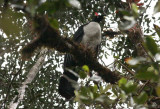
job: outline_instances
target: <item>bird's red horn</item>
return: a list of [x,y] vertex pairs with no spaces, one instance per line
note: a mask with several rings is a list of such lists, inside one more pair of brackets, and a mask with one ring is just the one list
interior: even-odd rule
[[95,16],[99,16],[97,12],[95,12]]

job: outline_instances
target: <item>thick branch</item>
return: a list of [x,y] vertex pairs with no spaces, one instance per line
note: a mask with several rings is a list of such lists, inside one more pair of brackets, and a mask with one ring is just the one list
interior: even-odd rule
[[123,33],[119,31],[117,32],[116,32],[112,30],[108,30],[106,31],[102,31],[105,32],[101,35],[104,36],[110,36],[108,37],[113,38],[117,35],[119,35]]
[[[35,17],[34,21],[35,21],[36,25],[37,23],[38,25],[35,29],[39,35],[39,37],[35,40],[29,44],[25,47],[24,47],[22,51],[22,55],[24,59],[29,58],[37,47],[41,47],[44,46],[49,48],[53,48],[60,52],[66,52],[72,54],[79,63],[81,65],[87,64],[91,69],[97,71],[99,75],[100,76],[107,82],[114,83],[119,80],[119,76],[107,68],[101,65],[92,55],[93,54],[90,50],[86,49],[84,49],[84,47],[77,44],[70,40],[71,39],[65,38],[59,35],[58,31],[51,27],[48,22],[46,18],[44,17]],[[85,60],[85,62],[83,61],[81,60]]]
[[28,84],[30,84],[36,76],[36,75],[42,66],[43,65],[47,50],[48,49],[43,49],[41,52],[41,56],[40,57],[35,64],[31,69],[27,76],[27,79],[23,82],[21,87],[19,88],[18,92],[19,94],[14,97],[12,101],[11,103],[10,101],[9,109],[16,109],[19,103],[22,101],[25,94],[25,90],[28,86]]

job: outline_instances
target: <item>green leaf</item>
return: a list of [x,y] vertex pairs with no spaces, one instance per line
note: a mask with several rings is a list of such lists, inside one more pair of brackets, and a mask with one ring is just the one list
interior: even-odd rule
[[148,95],[144,92],[142,92],[138,97],[134,97],[134,101],[138,104],[144,104],[148,99]]
[[81,87],[80,92],[81,95],[87,96],[88,95],[89,89],[86,87]]
[[131,4],[132,6],[131,5],[134,17],[138,17],[138,8],[136,4],[134,3]]
[[147,36],[146,39],[146,45],[148,49],[152,54],[153,55],[155,55],[158,51],[158,47],[154,40],[151,36]]
[[130,13],[129,12],[125,10],[119,9],[118,13],[122,14],[124,16],[125,15],[126,16],[130,16]]
[[136,75],[135,75],[138,79],[143,80],[152,80],[157,81],[158,80],[158,76],[153,72],[155,71],[148,71],[142,72],[144,71],[138,71]]
[[128,83],[127,81],[127,84],[121,86],[122,90],[124,90],[126,94],[128,94],[135,91],[137,87],[137,86],[133,81],[129,81]]
[[83,69],[79,71],[80,78],[84,79],[85,78],[87,77],[87,74],[89,74],[89,67],[87,65],[83,65],[82,68]]
[[127,79],[125,78],[121,78],[118,82],[119,87],[121,87],[121,86],[126,84],[127,83]]
[[82,68],[85,72],[89,72],[89,67],[87,65],[83,65]]
[[91,98],[92,97],[93,99],[93,94],[88,87],[81,87],[80,91],[79,92],[79,97],[81,101],[82,103],[83,101],[83,103],[88,105],[92,103]]
[[125,88],[124,92],[125,90],[126,94],[128,94],[135,91],[137,89],[137,85],[132,81],[128,81],[130,82],[126,82],[128,83],[126,84],[124,90]]
[[97,85],[93,85],[95,86],[91,86],[89,87],[92,92],[97,92],[98,88]]
[[100,92],[103,93],[107,92],[107,91],[113,87],[111,86],[113,85],[109,84],[103,89],[103,87],[102,87]]
[[117,86],[113,85],[115,86],[112,86],[112,92],[118,97],[119,96],[118,93]]
[[155,13],[160,12],[160,1],[157,1],[157,2],[154,8],[154,14],[157,14]]
[[157,33],[160,39],[160,27],[154,24],[153,23],[154,28]]
[[119,80],[118,83],[119,87],[127,94],[128,94],[135,91],[137,87],[137,85],[132,81],[128,81],[127,83],[127,79],[123,78]]
[[81,70],[79,73],[80,78],[85,79],[87,76],[86,72],[85,72]]
[[154,74],[152,73],[154,72],[147,71],[149,67],[150,69],[150,65],[139,65],[139,69],[138,69],[136,74],[135,77],[141,80],[150,80]]
[[119,96],[121,99],[120,101],[125,102],[127,98],[127,95],[124,93],[120,93]]
[[52,18],[49,18],[49,22],[51,26],[55,29],[59,29],[59,24],[57,20]]
[[[114,100],[110,99],[107,95],[102,95],[104,94],[101,95],[97,98],[95,100],[98,104],[100,103],[104,104],[102,105],[106,107],[114,103]],[[102,107],[100,108],[95,108],[98,109],[102,109]]]
[[105,95],[101,95],[95,99],[95,101],[103,103],[105,101],[106,97]]

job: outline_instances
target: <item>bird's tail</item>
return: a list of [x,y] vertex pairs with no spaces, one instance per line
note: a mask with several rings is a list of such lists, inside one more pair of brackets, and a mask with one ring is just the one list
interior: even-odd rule
[[75,96],[74,91],[77,87],[78,86],[77,79],[78,81],[78,77],[77,76],[68,71],[64,71],[63,76],[60,77],[58,90],[59,94],[67,99],[70,99]]

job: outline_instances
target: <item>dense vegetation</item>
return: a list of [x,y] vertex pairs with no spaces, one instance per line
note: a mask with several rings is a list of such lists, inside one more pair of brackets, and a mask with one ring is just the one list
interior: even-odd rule
[[[159,44],[160,36],[160,16],[158,15],[160,10],[160,2],[149,0],[98,0],[38,0],[6,0],[2,1],[0,0],[0,108],[3,109],[9,108],[44,109],[71,109],[75,108],[84,109],[89,106],[92,109],[99,109],[134,108],[160,108],[160,70],[159,66],[160,56]],[[90,21],[93,17],[95,12],[102,14],[106,14],[107,18],[101,24],[102,30],[102,41],[100,53],[98,57],[99,62],[92,60],[92,54],[81,47],[79,47],[72,42],[72,37],[79,26]],[[78,88],[75,92],[76,97],[68,102],[57,93],[58,82],[59,78],[63,72],[62,68],[64,53],[72,53],[81,64],[81,59],[86,59],[84,52],[88,57],[88,65],[84,65],[78,72],[81,78],[77,84]],[[94,75],[100,75],[92,77],[86,76],[89,71],[93,70]],[[69,43],[71,47],[67,46]],[[155,6],[152,5],[156,2]]]

